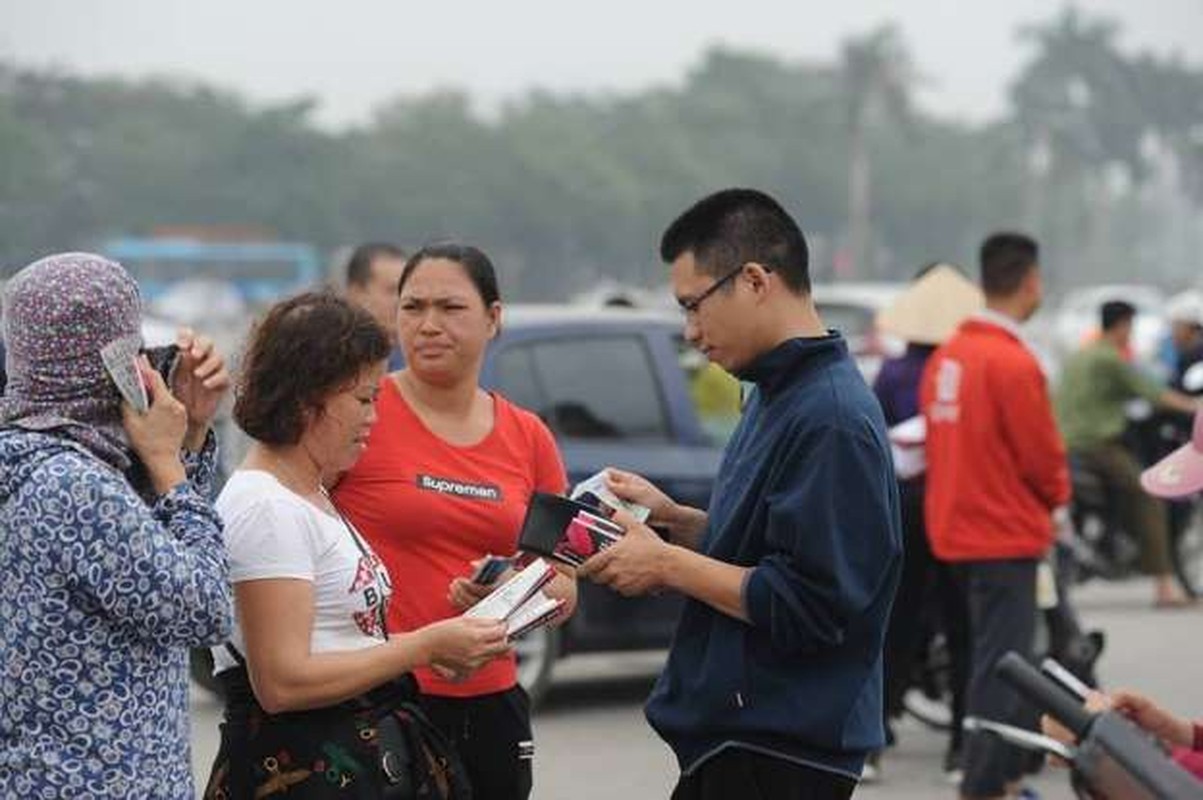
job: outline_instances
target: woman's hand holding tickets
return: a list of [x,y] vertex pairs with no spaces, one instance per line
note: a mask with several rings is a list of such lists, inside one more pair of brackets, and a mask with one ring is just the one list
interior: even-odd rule
[[484,664],[509,651],[506,627],[503,621],[463,617],[453,617],[427,626],[421,629],[431,666],[440,674],[464,677]]

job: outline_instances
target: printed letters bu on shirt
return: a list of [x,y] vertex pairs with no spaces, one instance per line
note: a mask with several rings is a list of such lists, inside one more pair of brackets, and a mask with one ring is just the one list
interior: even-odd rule
[[363,553],[359,559],[354,579],[347,593],[360,595],[364,606],[363,610],[353,612],[352,617],[356,624],[363,633],[374,638],[386,638],[386,629],[384,615],[381,609],[382,605],[386,604],[391,593],[391,585],[387,571],[379,557],[374,553]]
[[961,365],[955,359],[945,359],[940,364],[936,379],[936,398],[930,409],[930,417],[933,422],[945,422],[954,423],[958,421],[960,412],[959,399],[959,393],[963,370]]

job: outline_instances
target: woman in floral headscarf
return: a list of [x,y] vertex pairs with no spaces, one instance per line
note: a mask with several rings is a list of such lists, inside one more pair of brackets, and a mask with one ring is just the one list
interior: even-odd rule
[[219,521],[209,501],[216,448],[208,426],[230,378],[210,342],[181,331],[179,360],[171,390],[143,356],[137,364],[150,401],[143,414],[126,405],[104,367],[100,349],[118,340],[136,353],[140,340],[140,302],[136,284],[120,266],[95,255],[75,253],[50,256],[23,269],[5,287],[3,315],[9,382],[0,404],[0,797],[192,798],[187,707],[187,648],[223,641],[231,625],[231,600]]

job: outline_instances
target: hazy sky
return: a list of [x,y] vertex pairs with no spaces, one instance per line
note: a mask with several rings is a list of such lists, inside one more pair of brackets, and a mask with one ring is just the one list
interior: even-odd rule
[[[321,3],[295,0],[0,0],[0,58],[26,65],[55,66],[84,75],[181,75],[240,90],[253,100],[277,100],[309,93],[321,99],[320,119],[335,124],[368,120],[372,107],[386,98],[452,86],[464,88],[487,107],[534,86],[559,91],[625,91],[679,83],[707,45],[717,43],[765,51],[790,60],[834,60],[843,38],[889,20],[897,21],[927,82],[919,96],[926,108],[981,120],[1004,110],[1006,85],[1031,52],[1014,37],[1017,25],[1050,17],[1060,6],[1049,0],[858,0],[769,2],[765,0],[606,0],[602,2],[535,0],[452,1],[348,0]],[[1191,63],[1203,66],[1203,0],[1079,0],[1079,9],[1111,16],[1123,24],[1122,46],[1129,50],[1178,51]]]

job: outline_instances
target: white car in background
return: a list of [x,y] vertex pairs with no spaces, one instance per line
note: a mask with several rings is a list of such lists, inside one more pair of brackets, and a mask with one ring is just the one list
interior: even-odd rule
[[884,359],[903,354],[906,342],[879,331],[876,320],[878,313],[892,302],[908,284],[904,282],[838,282],[812,285],[812,296],[821,319],[827,328],[838,330],[847,339],[850,350],[867,382],[872,384]]

